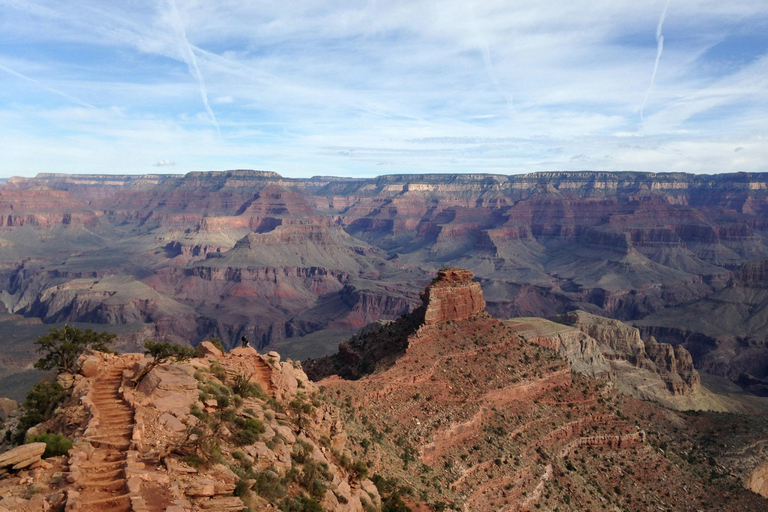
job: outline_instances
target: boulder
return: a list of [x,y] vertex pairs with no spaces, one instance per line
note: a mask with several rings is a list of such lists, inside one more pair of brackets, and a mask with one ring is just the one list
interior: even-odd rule
[[98,371],[101,364],[101,360],[99,357],[91,355],[92,356],[87,356],[82,360],[80,368],[80,372],[83,376],[88,377],[94,377],[98,375]]
[[248,346],[249,347],[238,347],[229,352],[230,355],[241,357],[248,357],[257,356],[258,354],[257,350],[252,347]]
[[158,419],[159,423],[171,431],[176,432],[182,432],[186,430],[186,425],[173,415],[166,412],[161,415]]
[[203,341],[198,347],[198,357],[205,359],[211,358],[215,359],[219,359],[223,357],[223,353],[209,341]]
[[18,403],[12,399],[6,398],[0,398],[0,420],[4,421],[13,413],[18,410]]
[[0,468],[12,467],[15,470],[26,468],[41,460],[46,447],[46,443],[29,443],[15,448],[0,455]]
[[57,383],[62,386],[62,388],[66,390],[71,388],[74,384],[75,378],[74,380],[74,375],[64,372],[66,373],[60,373],[57,377]]
[[201,479],[191,482],[187,487],[185,493],[187,496],[194,497],[210,497],[215,495],[215,481],[208,479]]
[[198,396],[197,382],[189,371],[193,367],[171,364],[156,367],[144,378],[136,390],[149,397],[151,405],[160,411],[174,412],[181,416],[188,414],[191,406],[197,402]]

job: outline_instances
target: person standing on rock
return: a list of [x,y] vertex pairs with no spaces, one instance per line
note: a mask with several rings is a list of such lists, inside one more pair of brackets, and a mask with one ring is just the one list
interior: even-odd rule
[[242,345],[243,348],[250,347],[250,343],[246,336],[244,334],[241,339]]

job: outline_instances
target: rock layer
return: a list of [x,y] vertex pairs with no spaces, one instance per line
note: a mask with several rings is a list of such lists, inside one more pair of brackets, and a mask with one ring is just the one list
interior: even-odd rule
[[439,270],[436,277],[421,294],[424,310],[423,323],[429,325],[447,321],[459,321],[464,320],[478,313],[484,312],[486,304],[482,292],[480,284],[473,280],[473,273],[467,270],[454,268],[444,268]]

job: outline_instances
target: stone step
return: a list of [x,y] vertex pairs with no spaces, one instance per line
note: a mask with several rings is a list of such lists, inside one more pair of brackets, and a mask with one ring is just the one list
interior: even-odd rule
[[122,471],[125,464],[125,456],[118,453],[116,460],[90,461],[85,462],[80,466],[85,470],[105,473],[109,472],[113,472],[117,470]]
[[124,479],[124,470],[122,467],[123,461],[119,462],[120,468],[107,471],[99,471],[98,468],[89,468],[90,470],[83,468],[85,471],[83,472],[87,475],[86,480],[88,482],[97,482],[107,480]]
[[126,487],[126,479],[119,479],[108,481],[101,481],[93,480],[90,475],[85,478],[83,482],[78,482],[78,485],[81,491],[86,490],[97,492],[112,493],[119,491],[124,491]]
[[122,495],[106,497],[93,500],[81,501],[77,503],[77,510],[85,512],[89,511],[110,512],[127,512],[131,511],[130,494],[122,494]]
[[117,450],[124,451],[128,450],[131,444],[129,440],[123,441],[114,441],[94,439],[90,441],[92,446],[99,448],[113,448]]

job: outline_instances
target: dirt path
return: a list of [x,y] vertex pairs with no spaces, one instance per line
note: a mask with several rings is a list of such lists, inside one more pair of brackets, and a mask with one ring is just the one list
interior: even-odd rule
[[80,490],[80,497],[78,501],[78,510],[100,512],[127,512],[132,510],[125,477],[126,454],[130,444],[134,422],[134,413],[132,408],[123,400],[118,391],[121,384],[123,367],[112,367],[99,377],[94,385],[92,396],[95,417],[98,421],[96,432],[88,437],[92,446],[96,448],[96,452],[81,466],[82,476],[78,483]]

